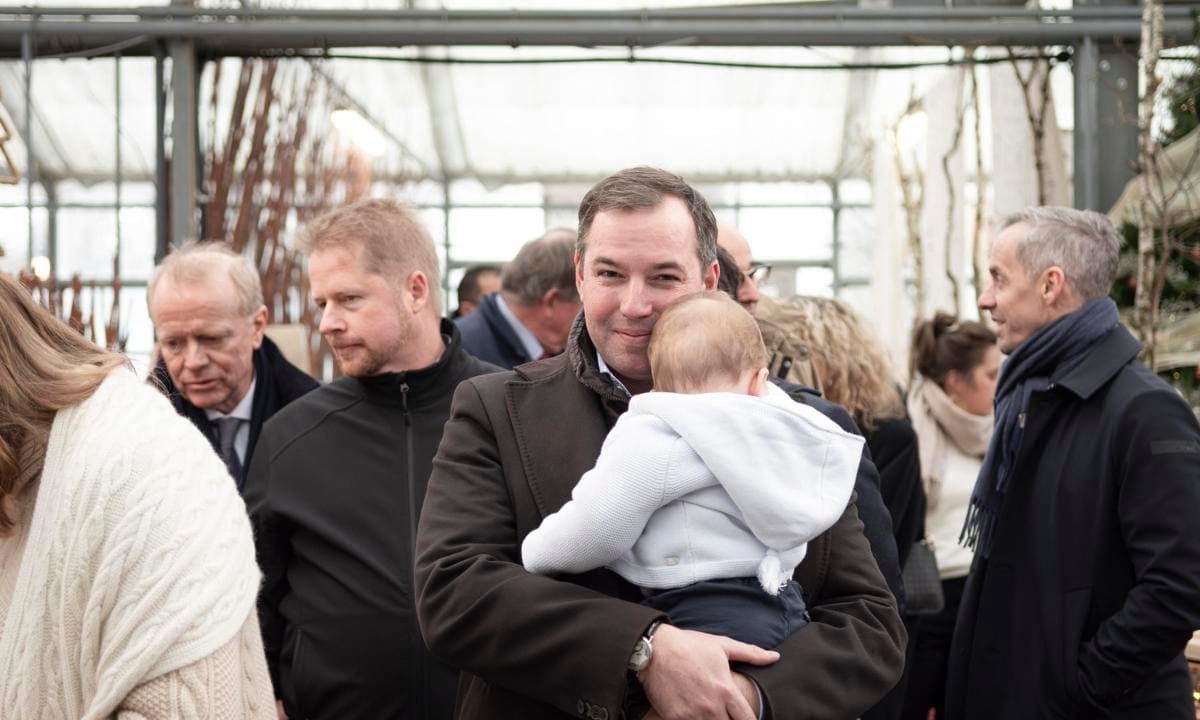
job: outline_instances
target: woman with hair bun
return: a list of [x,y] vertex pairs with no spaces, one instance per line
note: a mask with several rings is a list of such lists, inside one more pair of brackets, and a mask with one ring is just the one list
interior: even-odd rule
[[927,720],[930,709],[935,709],[938,720],[945,718],[944,698],[949,649],[956,618],[973,552],[959,543],[971,493],[992,434],[994,397],[1001,361],[996,335],[982,322],[962,321],[951,315],[939,312],[933,319],[922,322],[914,330],[911,349],[913,380],[908,399],[908,412],[918,438],[922,481],[926,497],[926,537],[932,541],[946,604],[941,613],[922,618],[909,673],[903,720]]

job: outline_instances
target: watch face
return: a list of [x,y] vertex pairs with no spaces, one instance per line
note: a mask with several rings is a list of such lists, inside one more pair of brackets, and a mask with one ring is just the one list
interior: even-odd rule
[[635,646],[634,650],[629,662],[629,668],[635,672],[639,672],[644,669],[649,663],[652,651],[650,643],[644,638],[640,638]]

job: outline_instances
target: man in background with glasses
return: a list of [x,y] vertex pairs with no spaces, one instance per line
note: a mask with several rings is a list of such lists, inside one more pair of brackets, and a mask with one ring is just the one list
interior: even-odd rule
[[718,226],[718,245],[726,250],[731,255],[742,274],[742,280],[739,286],[736,299],[753,316],[760,297],[759,287],[768,280],[772,269],[770,265],[753,261],[749,245],[745,237],[732,225],[721,223]]

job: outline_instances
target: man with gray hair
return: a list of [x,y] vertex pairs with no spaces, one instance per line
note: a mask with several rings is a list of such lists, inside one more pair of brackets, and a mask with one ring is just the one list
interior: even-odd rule
[[978,301],[997,324],[1001,350],[1008,354],[995,395],[995,431],[972,495],[963,537],[975,551],[952,644],[947,691],[947,716],[950,720],[1050,717],[1192,719],[1194,714],[1188,668],[1182,651],[1200,621],[1200,432],[1195,415],[1177,393],[1136,360],[1141,346],[1120,323],[1116,305],[1106,296],[1116,274],[1120,237],[1103,214],[1040,206],[1007,218],[988,259],[991,283]]
[[280,409],[318,386],[315,380],[287,361],[274,343],[264,335],[267,318],[259,276],[249,260],[220,243],[191,243],[172,252],[156,267],[146,294],[156,332],[159,361],[152,374],[180,413],[189,419],[204,433],[225,462],[240,491],[242,487],[263,424]]
[[563,351],[571,325],[580,307],[573,262],[575,241],[574,232],[555,230],[538,239],[526,243],[503,271],[501,291],[481,298],[476,311],[457,320],[465,351],[480,359],[508,369],[524,363],[559,354]]

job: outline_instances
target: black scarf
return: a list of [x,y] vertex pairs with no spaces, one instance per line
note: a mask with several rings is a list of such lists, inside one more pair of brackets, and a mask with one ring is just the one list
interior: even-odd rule
[[995,429],[972,494],[960,542],[988,557],[996,524],[1024,429],[1024,415],[1032,393],[1045,390],[1066,375],[1081,362],[1090,348],[1114,329],[1120,323],[1117,307],[1110,298],[1090,300],[1080,308],[1040,328],[1016,348],[1008,358],[1002,370],[995,397]]

